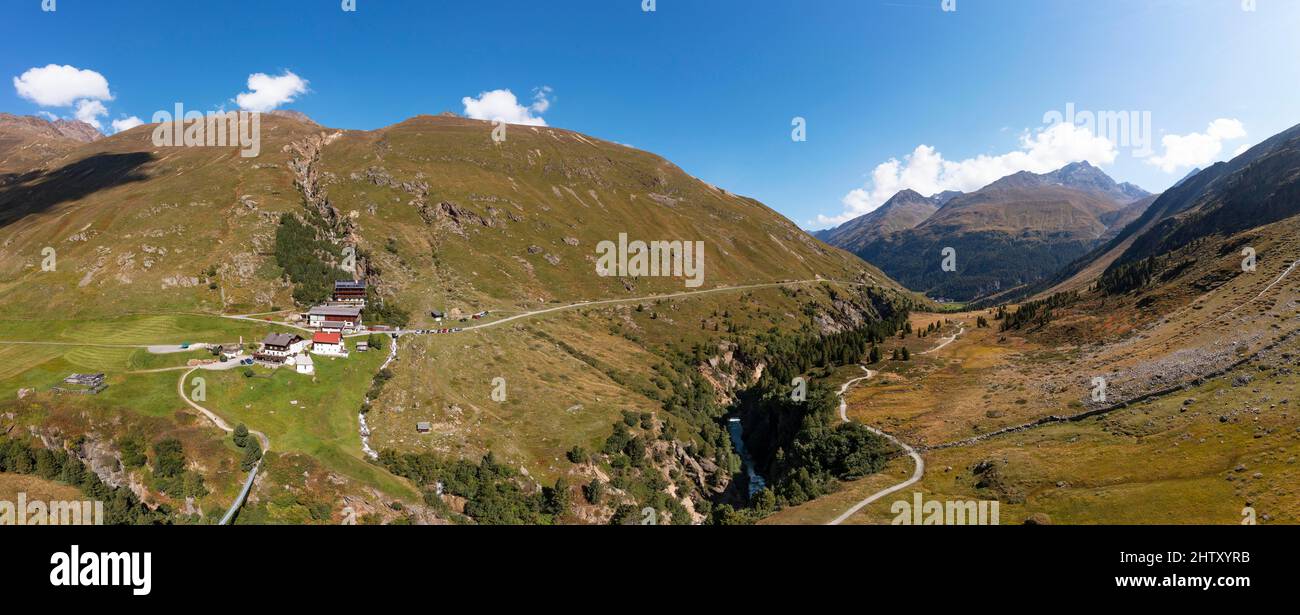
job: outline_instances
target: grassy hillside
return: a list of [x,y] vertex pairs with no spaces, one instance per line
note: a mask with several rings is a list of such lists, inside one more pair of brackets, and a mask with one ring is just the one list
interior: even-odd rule
[[[177,396],[203,378],[207,394],[200,404],[232,425],[241,423],[268,436],[272,448],[240,523],[445,521],[465,514],[460,495],[440,498],[363,453],[358,415],[365,410],[378,451],[474,461],[487,454],[522,472],[500,474],[519,498],[557,479],[610,480],[611,498],[561,518],[569,522],[606,522],[637,501],[661,507],[675,520],[704,520],[711,500],[734,498],[727,486],[739,468],[722,424],[731,394],[762,374],[762,360],[733,361],[726,348],[765,336],[812,335],[858,328],[916,302],[906,291],[860,259],[817,241],[762,204],[706,184],[655,155],[559,129],[510,126],[504,143],[493,141],[491,123],[427,115],[376,131],[336,131],[291,115],[263,116],[261,156],[245,160],[232,148],[155,148],[147,125],[73,149],[9,177],[0,188],[0,287],[7,320],[0,321],[0,351],[12,358],[0,379],[0,393],[23,394],[36,424],[42,407],[92,408],[151,419],[151,437],[171,424],[207,429],[232,458],[212,501],[231,496],[240,453],[219,430]],[[488,323],[533,311],[587,301],[613,301],[451,336],[403,336],[396,361],[376,376],[388,349],[318,362],[315,377],[263,369],[183,373],[205,350],[157,355],[146,346],[187,342],[246,343],[293,324],[292,315],[323,295],[332,281],[356,275],[371,286],[368,320],[429,327],[433,309],[458,317],[489,309]],[[704,284],[692,289],[679,277],[600,276],[596,269],[597,245],[622,235],[632,240],[704,242]],[[574,447],[598,451],[629,412],[658,444],[581,464],[569,460]],[[52,396],[47,389],[73,371],[105,371],[110,387],[97,397]],[[502,403],[489,397],[498,377],[510,392]],[[429,434],[414,433],[417,421],[433,425]],[[122,452],[105,440],[110,456]]]

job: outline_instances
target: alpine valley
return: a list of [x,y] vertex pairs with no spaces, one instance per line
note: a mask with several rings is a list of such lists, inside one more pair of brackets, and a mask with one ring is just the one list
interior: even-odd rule
[[[330,129],[297,112],[261,115],[259,154],[245,157],[239,147],[157,146],[149,123],[105,137],[86,123],[0,115],[0,298],[0,493],[101,499],[107,523],[621,524],[890,523],[892,501],[879,495],[908,487],[917,500],[997,502],[1000,523],[1237,523],[1245,507],[1265,521],[1293,521],[1300,510],[1295,458],[1300,422],[1292,397],[1300,381],[1300,127],[1293,128],[1154,195],[1081,161],[1046,174],[1016,173],[967,194],[900,192],[874,212],[813,236],[762,203],[693,177],[660,156],[595,137],[545,126],[498,125],[452,114],[422,115],[375,130]],[[941,267],[945,248],[956,251],[956,271]]]

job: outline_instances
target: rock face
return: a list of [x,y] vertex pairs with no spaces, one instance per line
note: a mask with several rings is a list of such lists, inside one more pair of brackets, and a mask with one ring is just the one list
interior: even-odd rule
[[293,174],[295,184],[308,207],[315,210],[329,227],[334,238],[348,238],[352,231],[352,223],[347,217],[341,216],[339,212],[331,203],[323,184],[319,165],[322,148],[337,137],[340,133],[332,135],[321,133],[289,144],[286,149],[295,154],[295,158],[288,165]]
[[89,124],[76,120],[61,119],[52,123],[53,127],[58,131],[60,135],[79,142],[85,143],[94,142],[104,137],[100,131]]
[[422,219],[428,224],[463,237],[467,237],[467,229],[472,226],[493,227],[495,223],[491,220],[449,201],[441,201],[437,205],[419,204],[418,209]]

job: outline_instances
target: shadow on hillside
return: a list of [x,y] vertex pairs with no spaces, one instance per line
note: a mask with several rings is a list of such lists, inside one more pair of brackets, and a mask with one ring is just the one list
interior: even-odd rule
[[0,176],[0,229],[29,215],[46,211],[62,203],[79,200],[99,191],[146,179],[146,175],[139,168],[155,158],[145,151],[119,154],[98,154],[70,164],[53,171],[38,171]]

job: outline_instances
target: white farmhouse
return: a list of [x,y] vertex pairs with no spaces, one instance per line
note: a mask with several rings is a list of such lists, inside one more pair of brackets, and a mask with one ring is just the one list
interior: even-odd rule
[[281,333],[273,333],[266,336],[262,342],[261,347],[253,356],[258,360],[270,363],[284,363],[287,358],[305,351],[308,342],[297,334]]
[[348,355],[344,341],[341,333],[335,332],[320,331],[313,334],[311,354],[341,357],[345,357]]

